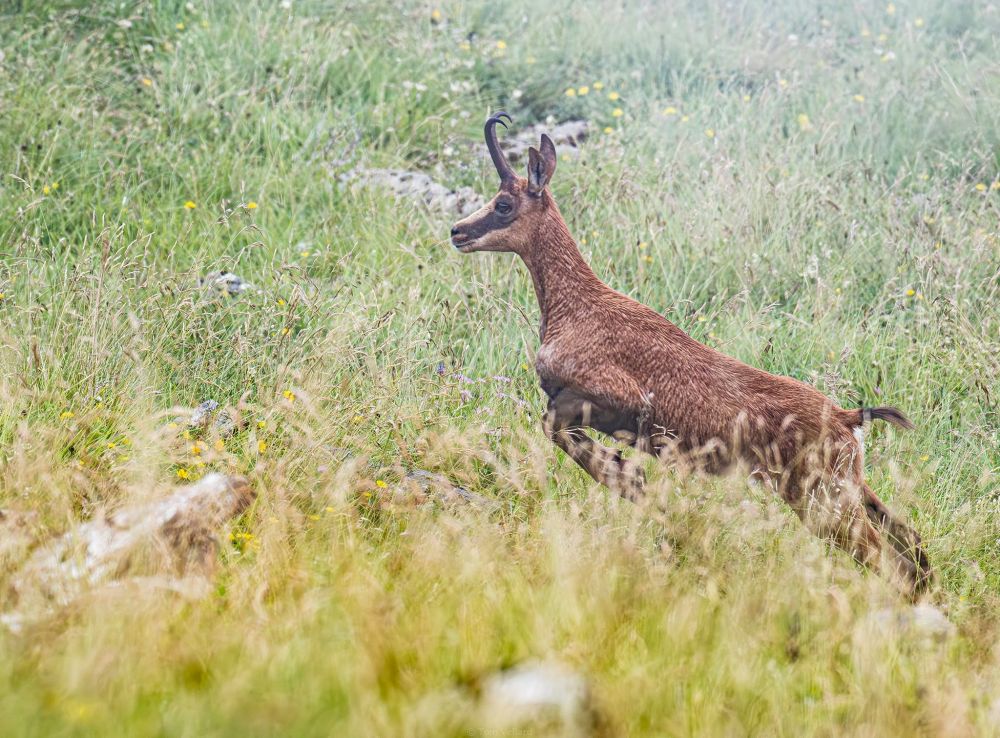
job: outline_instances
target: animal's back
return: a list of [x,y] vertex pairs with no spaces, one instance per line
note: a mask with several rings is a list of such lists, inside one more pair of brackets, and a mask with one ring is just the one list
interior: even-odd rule
[[725,440],[732,437],[737,422],[746,417],[766,420],[769,427],[740,429],[747,441],[759,436],[760,444],[772,437],[773,429],[784,424],[790,433],[801,433],[805,440],[814,440],[822,433],[844,436],[846,412],[815,388],[793,378],[769,373],[700,343],[657,312],[633,299],[610,289],[602,300],[601,312],[617,313],[616,319],[608,321],[606,315],[600,317],[600,324],[614,326],[615,336],[601,336],[607,346],[622,347],[625,355],[602,357],[618,366],[627,367],[636,384],[648,396],[635,399],[648,406],[656,423],[670,431],[683,426],[686,434],[703,443],[715,438]]

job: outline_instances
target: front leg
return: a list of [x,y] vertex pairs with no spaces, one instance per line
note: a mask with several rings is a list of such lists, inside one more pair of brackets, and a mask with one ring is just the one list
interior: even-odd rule
[[584,428],[600,423],[602,417],[610,414],[588,400],[567,390],[563,390],[556,393],[549,402],[548,409],[543,418],[543,427],[547,436],[596,480],[630,500],[635,501],[642,497],[645,480],[644,472],[635,462],[623,458],[621,452],[598,443],[585,434]]

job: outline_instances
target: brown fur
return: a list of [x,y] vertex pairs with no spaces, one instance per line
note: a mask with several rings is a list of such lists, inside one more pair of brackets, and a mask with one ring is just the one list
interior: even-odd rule
[[[517,177],[494,155],[501,178],[500,192],[483,208],[455,225],[451,238],[459,251],[511,251],[521,256],[530,273],[541,312],[540,341],[535,367],[550,401],[543,425],[550,438],[596,479],[633,500],[641,495],[644,479],[640,467],[585,435],[584,428],[596,429],[650,453],[666,456],[712,474],[744,466],[756,479],[770,483],[814,532],[837,543],[863,564],[883,570],[911,597],[925,589],[931,572],[917,533],[893,516],[864,482],[862,437],[854,432],[875,417],[907,428],[913,425],[895,408],[845,410],[807,384],[754,368],[698,342],[653,310],[606,286],[584,261],[547,186],[557,163],[552,142],[543,134],[540,151],[529,150],[528,178]],[[490,118],[485,129],[491,152],[499,152],[494,131],[498,118]]]

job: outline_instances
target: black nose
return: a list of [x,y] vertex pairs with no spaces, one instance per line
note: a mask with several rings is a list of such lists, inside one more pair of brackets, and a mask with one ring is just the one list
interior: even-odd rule
[[450,231],[450,235],[453,236],[457,235],[459,231],[458,231],[457,227],[453,226]]

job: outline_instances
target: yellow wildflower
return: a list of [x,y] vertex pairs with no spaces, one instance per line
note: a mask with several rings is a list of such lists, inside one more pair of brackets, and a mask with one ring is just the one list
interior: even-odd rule
[[190,200],[184,202],[184,208],[189,210],[194,209],[197,207],[196,203]]
[[856,94],[852,97],[855,102],[862,103],[866,100],[865,99],[864,95],[860,94]]
[[993,190],[1000,190],[1000,180],[996,180],[991,184],[990,188]]
[[982,192],[986,191],[987,187],[984,183],[978,183],[974,186],[977,191]]
[[221,439],[217,439],[215,442],[214,447],[216,451],[221,452],[225,450],[225,442]]
[[43,194],[46,195],[50,194],[51,189],[49,185],[45,185],[42,189]]
[[257,428],[262,429],[266,428],[266,424],[267,425],[265,420],[258,420],[257,423]]
[[191,446],[191,451],[193,455],[200,455],[202,450],[201,446],[197,443],[196,443]]
[[289,390],[284,390],[282,393],[283,397],[290,402],[295,402],[296,396],[293,391]]
[[705,129],[705,133],[706,137],[710,138],[710,139],[715,137],[715,133],[714,129],[710,128],[706,128],[708,129]]
[[886,7],[886,14],[890,15],[894,15],[896,11],[896,7],[893,2],[889,2]]
[[915,290],[911,288],[911,289],[906,290],[906,296],[911,297],[915,295]]
[[615,108],[612,112],[612,116],[616,118],[622,117],[623,115],[623,110],[620,108]]
[[320,516],[318,515],[313,514],[308,516],[310,520],[316,521],[320,520]]
[[440,22],[442,18],[442,12],[436,8],[431,11],[431,19],[435,22]]
[[611,91],[613,92],[608,93],[608,99],[612,101],[617,101],[620,97],[619,93],[615,91]]
[[610,126],[606,126],[603,130],[605,134],[612,134],[614,129]]
[[189,479],[189,472],[183,468],[179,468],[176,472],[177,477],[181,479]]
[[595,81],[592,86],[595,91],[599,91],[603,89],[604,87],[603,83],[599,81]]
[[778,83],[781,88],[784,88],[788,86],[788,82],[787,79],[782,78],[778,80]]
[[355,414],[352,419],[352,422],[356,423],[360,423],[364,420],[364,416],[359,414]]
[[812,126],[808,114],[802,113],[797,116],[797,121],[801,131],[807,132],[812,130]]
[[750,102],[751,98],[752,97],[748,94],[744,94],[742,99],[743,99],[744,102]]
[[497,49],[501,50],[501,51],[506,49],[507,45],[505,41],[503,40],[497,40],[496,45]]
[[74,412],[68,410],[63,412],[59,415],[60,419],[70,419],[76,416]]
[[589,86],[582,86],[577,89],[577,95],[582,96],[588,95],[590,90]]
[[175,26],[177,30],[182,31],[185,29],[185,24],[182,22],[178,22]]
[[565,92],[565,96],[570,97],[574,97],[576,96],[576,92],[575,88],[567,88]]
[[920,456],[920,461],[925,462],[929,460],[930,456],[926,454]]
[[672,106],[668,106],[663,109],[662,114],[665,116],[670,116],[677,115],[678,111],[676,107]]
[[246,204],[246,209],[248,210],[252,210],[257,209],[258,205],[255,201],[251,201]]
[[145,86],[152,86],[152,81],[149,77],[145,77],[141,79],[141,83]]
[[648,246],[647,242],[643,241],[639,241],[638,248],[641,250],[646,249]]
[[861,36],[866,38],[870,36],[871,35],[871,31],[867,28],[863,28],[861,31]]
[[376,486],[380,488],[385,488],[388,486],[386,482],[380,479],[376,481]]
[[464,41],[459,44],[459,48],[464,51],[470,51],[471,49],[471,45],[468,41]]
[[258,452],[261,454],[265,453],[267,449],[267,445],[266,441],[262,440],[258,440],[257,447]]

